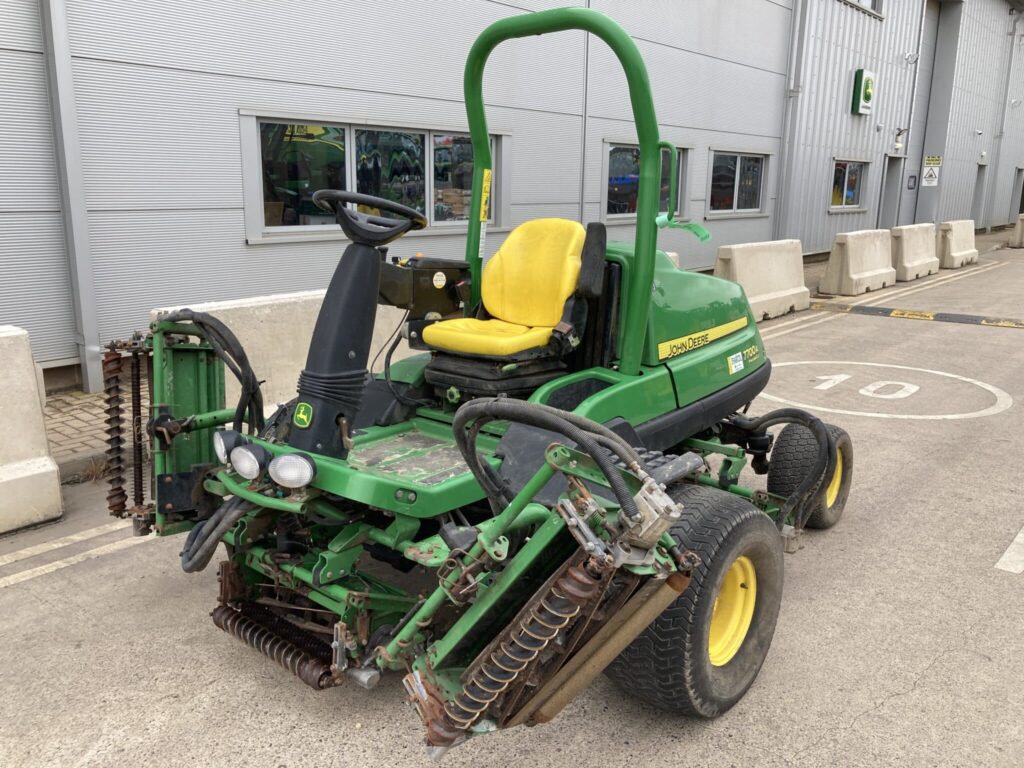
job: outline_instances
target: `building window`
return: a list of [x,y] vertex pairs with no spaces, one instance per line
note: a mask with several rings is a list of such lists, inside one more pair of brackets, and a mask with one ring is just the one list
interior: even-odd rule
[[333,223],[334,219],[312,203],[312,194],[319,189],[348,189],[346,162],[346,131],[344,127],[316,125],[273,123],[260,123],[260,136],[263,182],[263,205],[264,225],[268,227]]
[[[639,190],[640,152],[636,145],[607,144],[607,175],[606,198],[604,208],[606,216],[611,219],[619,217],[635,217]],[[663,155],[660,190],[659,212],[668,210],[671,180],[671,169],[667,156]],[[681,219],[684,200],[685,178],[687,149],[677,147],[678,179],[677,204]]]
[[885,0],[840,0],[840,2],[868,11],[875,15],[881,16]]
[[860,207],[861,203],[861,191],[865,167],[864,162],[836,161],[834,165],[831,199],[831,208]]
[[[433,214],[435,222],[457,222],[467,220],[469,216],[473,171],[473,158],[471,138],[467,135],[434,133],[432,137],[433,165]],[[492,141],[492,155],[494,155],[494,146]]]
[[765,175],[766,157],[762,155],[750,155],[734,153],[715,152],[713,156],[709,201],[710,212],[719,213],[743,213],[760,212],[762,208],[762,189]]
[[[264,230],[334,224],[336,219],[313,204],[312,195],[319,189],[347,189],[400,203],[426,214],[430,225],[450,226],[468,220],[472,194],[473,156],[471,139],[467,134],[388,127],[375,128],[349,125],[257,119],[243,116],[243,120],[251,120],[258,134],[260,178],[262,190],[262,217],[250,227],[247,205],[247,236],[258,241]],[[494,222],[490,212],[500,209],[497,188],[492,189],[489,201],[489,221]],[[497,171],[501,165],[498,141],[491,138],[492,161]],[[377,213],[360,206],[365,213]]]
[[[426,134],[417,132],[355,129],[355,156],[356,192],[391,200],[426,214]],[[365,211],[372,214],[379,211]]]

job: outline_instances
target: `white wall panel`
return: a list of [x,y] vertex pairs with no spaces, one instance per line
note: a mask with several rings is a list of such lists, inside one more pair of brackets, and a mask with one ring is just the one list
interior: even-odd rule
[[28,329],[35,358],[40,361],[77,357],[78,351],[74,339],[74,324],[72,298],[65,252],[62,220],[59,212],[0,212],[0,324],[12,324]]
[[50,120],[44,59],[41,54],[0,49],[0,211],[53,211],[59,208],[53,137]]
[[[515,7],[478,0],[447,0],[443,3],[397,0],[384,4],[371,0],[309,4],[257,3],[246,0],[177,0],[172,3],[155,3],[139,0],[69,1],[69,22],[73,56],[127,62],[152,67],[227,75],[292,85],[316,85],[462,103],[462,79],[466,56],[478,33],[495,20],[524,12]],[[567,32],[507,42],[497,48],[490,58],[485,79],[485,95],[489,103],[578,114],[581,107],[583,32]],[[539,83],[538,62],[557,77]]]
[[[792,176],[783,182],[788,185],[781,237],[800,237],[805,252],[828,251],[836,233],[875,227],[885,154],[892,151],[896,129],[908,127],[914,67],[905,56],[917,52],[922,5],[918,2],[886,2],[884,20],[836,0],[818,0],[810,4],[804,57],[805,69],[793,127]],[[866,161],[870,163],[861,193],[863,213],[829,212],[834,158]],[[851,109],[855,71],[861,68],[875,72],[875,96],[872,115],[853,115]]]
[[42,52],[43,48],[39,23],[38,0],[0,0],[0,49],[9,49],[34,52]]
[[21,326],[29,331],[35,359],[43,362],[77,356],[71,290],[60,211],[54,144],[48,100],[46,75],[36,0],[0,0],[0,322]]
[[[1003,91],[1011,22],[1006,3],[993,0],[976,1],[964,3],[945,154],[940,187],[939,220],[971,218],[979,164],[988,165],[994,161],[995,136],[1001,129],[1003,110]],[[991,184],[995,170],[989,167],[987,181]],[[975,226],[985,226],[988,222],[978,221]]]
[[[760,0],[647,0],[639,4],[635,0],[592,0],[589,7],[607,14],[619,21],[630,35],[638,39],[725,62],[785,75],[787,61],[787,44],[791,19],[791,3],[779,3]],[[693,86],[695,78],[686,70],[667,73],[675,76],[677,87],[685,90]]]

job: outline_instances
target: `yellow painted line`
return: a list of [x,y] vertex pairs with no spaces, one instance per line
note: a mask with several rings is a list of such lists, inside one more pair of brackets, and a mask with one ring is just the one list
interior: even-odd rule
[[131,520],[119,520],[100,526],[85,530],[43,543],[24,548],[4,555],[0,555],[0,567],[75,543],[126,528],[132,525]]
[[1024,322],[1015,320],[999,319],[982,319],[979,325],[994,327],[1020,329],[1024,329]]
[[931,312],[911,310],[905,310],[895,309],[890,312],[890,317],[897,318],[927,320],[935,320],[935,314]]
[[98,557],[116,552],[155,539],[153,536],[125,538],[66,558],[0,578],[0,589],[6,588]]
[[702,347],[720,338],[724,337],[744,328],[748,325],[748,318],[744,316],[736,320],[702,331],[660,343],[658,347],[659,360],[671,358]]

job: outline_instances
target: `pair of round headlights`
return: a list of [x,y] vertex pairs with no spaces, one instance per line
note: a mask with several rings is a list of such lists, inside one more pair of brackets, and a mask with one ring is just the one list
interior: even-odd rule
[[310,456],[302,453],[290,453],[274,456],[262,445],[251,443],[241,434],[232,430],[221,430],[214,433],[213,440],[214,450],[221,464],[230,464],[239,475],[248,480],[255,480],[266,472],[276,484],[284,488],[295,489],[306,487],[316,476],[316,464]]

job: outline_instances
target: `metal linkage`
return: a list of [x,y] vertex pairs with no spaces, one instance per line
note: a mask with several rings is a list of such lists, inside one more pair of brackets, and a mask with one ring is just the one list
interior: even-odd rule
[[143,422],[141,396],[141,374],[142,354],[140,348],[132,348],[131,357],[131,400],[133,461],[132,476],[133,504],[136,509],[142,508],[144,503],[143,467]]
[[449,746],[476,722],[485,711],[558,635],[567,628],[580,611],[581,607],[597,590],[600,579],[587,571],[600,572],[599,566],[588,562],[578,566],[572,566],[554,583],[550,589],[521,620],[511,627],[506,640],[500,642],[489,658],[465,684],[460,693],[444,707],[445,728],[428,728],[428,736],[433,746]]
[[106,430],[108,447],[106,451],[107,461],[105,477],[110,486],[107,496],[107,503],[110,514],[119,517],[126,516],[127,495],[125,491],[123,418],[122,417],[122,399],[120,377],[122,370],[122,356],[116,349],[110,348],[104,354],[102,361],[102,370],[104,381],[104,405],[106,416]]
[[225,605],[220,605],[210,614],[216,626],[233,635],[270,658],[295,675],[312,688],[319,690],[334,686],[337,682],[330,669],[330,664],[320,660],[302,650],[293,643],[285,639],[270,628]]

